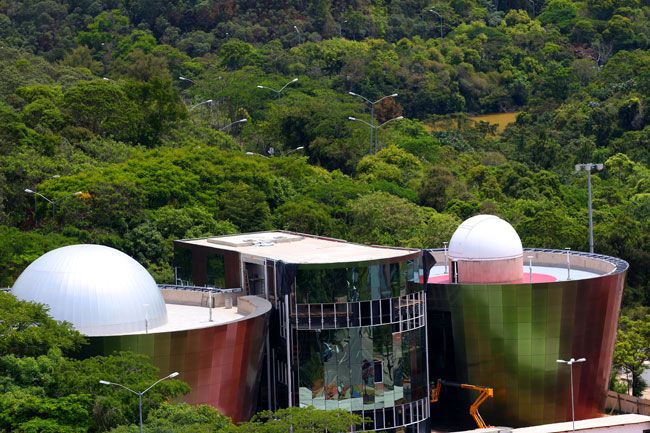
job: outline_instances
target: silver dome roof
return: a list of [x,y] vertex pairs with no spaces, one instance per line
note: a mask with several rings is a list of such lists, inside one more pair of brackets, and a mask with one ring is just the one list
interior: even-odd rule
[[54,319],[69,322],[83,334],[90,336],[99,336],[141,332],[165,324],[167,320],[166,306],[159,289],[154,280],[147,270],[131,257],[115,249],[100,245],[82,244],[62,247],[44,254],[27,267],[19,277],[12,288],[12,292],[18,299],[45,304],[50,308],[50,314]]

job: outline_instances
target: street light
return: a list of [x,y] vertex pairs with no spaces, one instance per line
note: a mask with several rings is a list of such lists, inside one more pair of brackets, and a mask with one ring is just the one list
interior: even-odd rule
[[572,430],[575,431],[575,421],[574,400],[573,381],[572,368],[572,364],[577,363],[585,362],[587,358],[582,358],[576,359],[572,358],[567,361],[559,359],[555,362],[569,365],[570,369],[571,391],[571,397],[572,419]]
[[342,26],[343,24],[347,24],[348,22],[348,20],[345,20],[340,23],[339,24],[339,37],[342,38]]
[[288,155],[292,153],[297,151],[305,149],[304,148],[304,146],[300,146],[295,148],[290,150],[291,151],[286,152],[286,155]]
[[371,108],[370,140],[370,144],[371,152],[374,146],[376,152],[378,146],[378,142],[376,139],[373,147],[373,138],[374,120],[374,108],[376,104],[382,101],[387,98],[392,97],[396,97],[399,95],[396,93],[384,96],[376,101],[372,101],[365,97],[354,92],[349,91],[348,94],[362,99],[369,104]]
[[300,31],[296,25],[293,26],[298,36],[298,39],[299,43],[302,43],[302,35]]
[[249,156],[258,156],[266,158],[270,158],[268,156],[260,154],[261,153],[250,152],[252,151],[248,151],[244,153]]
[[[245,152],[246,155],[251,156],[260,156],[265,158],[269,158],[275,156],[276,152],[274,148],[272,147],[266,152],[270,154],[269,155],[269,156],[254,152],[249,151]],[[284,153],[284,155],[288,155],[294,152],[305,149],[304,148],[304,146],[299,146]]]
[[244,118],[242,118],[227,125],[219,129],[222,131],[223,131],[238,123],[242,123],[247,122],[248,119]]
[[194,105],[189,108],[189,112],[190,111],[199,106],[206,104],[212,104],[213,100],[212,99],[208,99],[208,100],[203,101]]
[[121,384],[116,383],[103,380],[98,381],[100,384],[107,385],[117,386],[127,390],[132,393],[138,396],[139,404],[139,429],[140,433],[144,432],[143,431],[143,427],[142,404],[142,396],[157,384],[163,380],[173,378],[180,374],[177,372],[173,372],[167,376],[160,379],[155,382],[143,391],[139,392],[131,389]]
[[589,230],[589,252],[594,253],[593,231],[592,212],[592,199],[591,176],[592,168],[600,171],[604,168],[603,164],[587,163],[581,164],[575,164],[575,172],[587,171],[588,187],[588,208]]
[[297,82],[299,78],[294,78],[294,79],[286,83],[281,89],[277,90],[273,88],[266,86],[261,85],[257,85],[257,88],[270,90],[276,93],[278,98],[282,95],[281,94],[286,87],[293,83]]
[[197,84],[194,81],[188,78],[181,76],[179,76],[178,79],[182,81],[186,81],[191,83],[193,84]]
[[81,190],[70,194],[68,194],[58,199],[54,200],[52,200],[40,193],[32,190],[30,189],[25,189],[24,192],[35,195],[35,196],[39,196],[45,200],[52,205],[52,215],[54,218],[55,214],[55,207],[56,203],[62,200],[71,196],[78,196],[82,194]]
[[441,15],[436,11],[433,9],[429,9],[428,11],[434,14],[439,18],[440,22],[440,37],[442,40],[443,36],[443,19]]
[[[355,118],[357,117],[348,116],[348,119],[352,121],[357,121],[363,123],[367,125],[371,128],[371,132],[374,128],[375,133],[375,137],[377,137],[379,128],[380,128],[389,123],[393,121],[399,120],[403,119],[403,116],[399,116],[391,119],[381,124],[376,126],[361,119]],[[378,149],[378,138],[375,142],[375,153]]]

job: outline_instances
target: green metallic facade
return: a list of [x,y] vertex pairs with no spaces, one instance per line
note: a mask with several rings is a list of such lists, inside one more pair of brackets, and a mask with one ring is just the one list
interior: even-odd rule
[[[479,409],[486,421],[493,425],[522,426],[565,421],[571,418],[569,368],[556,360],[585,357],[587,362],[574,365],[576,419],[598,416],[604,402],[609,377],[626,266],[611,274],[588,279],[535,284],[474,285],[430,284],[428,294],[430,352],[445,351],[438,359],[429,360],[432,380],[439,377],[458,382],[493,387],[496,395]],[[455,394],[455,412],[464,412],[476,396],[473,392],[464,390]],[[432,408],[433,422],[445,416]],[[441,323],[434,327],[431,319],[437,317]]]

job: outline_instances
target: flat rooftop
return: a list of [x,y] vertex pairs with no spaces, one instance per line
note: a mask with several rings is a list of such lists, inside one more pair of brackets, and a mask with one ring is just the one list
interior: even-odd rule
[[[159,326],[148,328],[148,334],[183,331],[197,329],[214,327],[235,322],[241,320],[249,319],[268,312],[271,308],[271,304],[265,299],[255,296],[245,296],[237,298],[237,304],[228,309],[224,305],[212,307],[212,313],[206,305],[192,305],[166,300],[167,323]],[[91,336],[140,335],[146,333],[140,330],[135,332],[113,333],[93,335]],[[194,297],[206,294],[187,291],[175,291],[181,295],[188,295]]]
[[341,240],[311,236],[298,233],[279,231],[262,232],[177,241],[176,242],[180,243],[236,252],[246,255],[298,264],[316,264],[357,262],[390,259],[403,257],[419,252],[420,250],[361,245]]

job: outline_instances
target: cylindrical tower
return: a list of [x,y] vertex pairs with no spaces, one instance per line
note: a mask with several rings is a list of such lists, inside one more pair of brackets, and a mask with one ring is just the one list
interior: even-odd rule
[[[470,219],[461,225],[452,239],[449,251],[439,250],[430,251],[438,263],[429,272],[427,292],[429,324],[429,336],[431,377],[494,388],[494,398],[487,400],[481,408],[483,417],[492,425],[525,426],[571,420],[570,375],[567,365],[557,363],[557,359],[586,358],[586,362],[573,366],[576,420],[599,416],[606,395],[627,263],[613,257],[563,250],[521,249],[519,238],[504,220],[482,215]],[[458,399],[444,411],[432,408],[432,423],[455,411],[458,415],[453,420],[465,420],[472,426],[466,411],[475,396],[470,393],[450,390],[445,397]],[[458,273],[457,279],[451,278],[455,265]],[[449,258],[449,267],[444,267],[445,257]],[[443,395],[439,407],[446,405]]]

